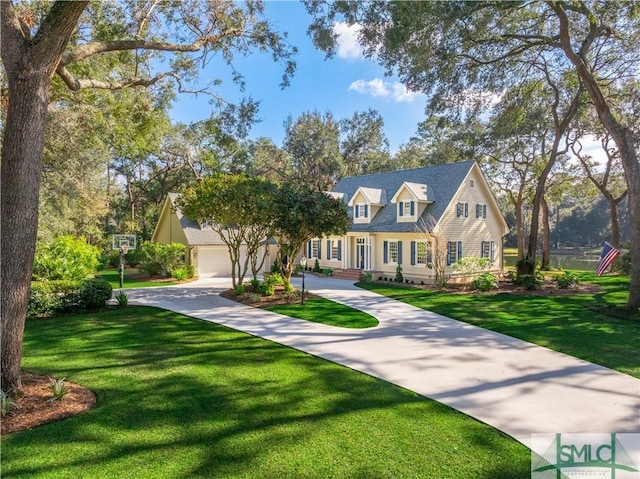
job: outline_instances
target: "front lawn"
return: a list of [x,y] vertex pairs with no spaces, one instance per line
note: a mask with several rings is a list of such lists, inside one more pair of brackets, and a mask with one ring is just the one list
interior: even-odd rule
[[210,323],[155,308],[133,307],[118,310],[26,322],[24,369],[64,378],[85,385],[98,393],[97,407],[73,418],[2,437],[2,477],[27,478],[115,478],[223,478],[397,478],[401,477],[513,479],[529,477],[530,459],[528,448],[499,432],[445,406],[385,382],[283,346]]
[[263,309],[296,318],[328,325],[347,328],[370,328],[378,325],[378,320],[369,314],[339,303],[323,298],[314,297],[306,300],[305,305],[301,305],[299,301],[286,304],[279,304],[264,306]]
[[493,294],[466,294],[444,293],[376,283],[359,283],[360,287],[446,316],[527,341],[623,372],[630,375],[640,378],[640,358],[636,348],[640,341],[640,318],[638,314],[626,314],[622,310],[628,296],[629,279],[618,276],[597,277],[591,273],[576,272],[582,281],[597,284],[603,290],[594,294],[579,294],[563,296],[546,295],[540,296],[501,293]]
[[[172,278],[151,278],[145,277],[135,268],[125,268],[124,273],[123,289],[130,288],[154,287],[178,284],[180,282]],[[100,271],[97,276],[109,282],[114,290],[119,290],[120,288],[119,284],[120,274],[119,269],[106,269]]]

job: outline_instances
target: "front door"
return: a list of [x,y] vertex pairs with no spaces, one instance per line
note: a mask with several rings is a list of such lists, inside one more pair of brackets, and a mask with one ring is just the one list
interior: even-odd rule
[[357,238],[356,241],[356,266],[355,264],[356,269],[365,269],[365,261],[366,249],[365,238]]

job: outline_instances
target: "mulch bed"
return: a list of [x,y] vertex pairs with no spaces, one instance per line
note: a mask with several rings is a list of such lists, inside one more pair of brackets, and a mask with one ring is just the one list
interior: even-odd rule
[[[225,291],[219,294],[224,298],[250,306],[260,308],[264,308],[269,306],[286,304],[299,303],[301,300],[299,293],[293,297],[285,292],[283,286],[275,286],[275,294],[272,296],[262,296],[258,301],[254,294],[255,292],[251,286],[245,286],[245,292],[237,296],[232,289]],[[305,299],[317,298],[320,297],[307,291],[305,286]]]
[[68,392],[60,401],[49,401],[53,396],[50,386],[50,377],[38,375],[26,372],[22,372],[23,395],[9,413],[1,421],[1,434],[6,434],[32,428],[44,424],[56,421],[73,416],[79,413],[90,409],[96,404],[97,398],[91,390],[74,383],[65,381]]

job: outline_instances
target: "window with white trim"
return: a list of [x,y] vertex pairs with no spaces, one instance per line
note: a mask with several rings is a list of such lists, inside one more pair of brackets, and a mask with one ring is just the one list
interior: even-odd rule
[[411,202],[404,202],[403,205],[404,210],[403,215],[404,216],[411,216],[412,214],[412,207],[413,203]]
[[328,258],[332,260],[340,259],[339,256],[339,242],[336,240],[330,240],[330,244],[329,253],[330,257]]
[[448,241],[447,244],[447,265],[452,265],[458,260],[462,258],[462,241]]
[[495,249],[495,245],[494,241],[482,241],[481,244],[481,257],[491,259],[489,260],[494,261]]
[[310,254],[311,252],[311,258],[319,258],[320,242],[319,238],[314,240],[311,240],[311,249]]
[[398,242],[396,241],[389,241],[388,244],[388,262],[391,263],[398,263]]
[[431,262],[431,244],[426,241],[416,241],[416,265],[425,265]]
[[368,204],[364,203],[360,203],[355,205],[355,218],[368,218],[369,214],[368,209]]
[[457,205],[456,211],[457,213],[457,217],[468,217],[468,203],[464,203],[460,202]]

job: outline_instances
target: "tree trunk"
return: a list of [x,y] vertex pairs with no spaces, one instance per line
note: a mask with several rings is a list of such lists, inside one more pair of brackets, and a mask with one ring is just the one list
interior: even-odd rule
[[548,204],[545,197],[543,196],[541,204],[541,218],[543,230],[543,238],[542,253],[541,270],[550,270],[550,249],[551,251],[550,238],[549,211]]
[[4,131],[0,179],[2,186],[0,197],[0,241],[2,245],[1,255],[0,292],[1,323],[0,366],[1,371],[0,388],[11,395],[19,395],[22,390],[20,374],[23,335],[37,234],[39,195],[45,128],[51,79],[68,41],[87,2],[57,2],[53,5],[35,37],[31,39],[25,32],[10,2],[0,2],[1,13],[0,18],[2,60],[5,68],[8,90],[8,108]]
[[620,248],[620,232],[617,205],[618,204],[615,200],[612,195],[607,195],[607,199],[609,206],[610,211],[611,231],[611,244],[616,248]]
[[569,21],[562,4],[550,3],[549,5],[558,17],[560,23],[559,28],[561,47],[568,59],[573,63],[580,78],[583,82],[602,125],[609,134],[616,144],[625,173],[628,193],[630,229],[630,254],[631,258],[630,289],[627,309],[634,310],[640,309],[640,161],[634,146],[634,135],[631,129],[623,126],[615,117],[596,79],[584,58],[573,50],[570,35]]
[[1,173],[1,239],[2,247],[1,290],[2,332],[1,346],[1,389],[6,392],[19,393],[22,388],[20,381],[20,370],[23,334],[35,249],[38,220],[39,188],[41,172],[41,161],[48,101],[49,78],[41,72],[33,72],[13,82],[11,99],[8,108],[3,145]]
[[518,200],[514,206],[515,208],[516,227],[517,243],[517,260],[519,261],[523,259],[525,254],[525,236],[523,215],[522,206],[522,200]]

